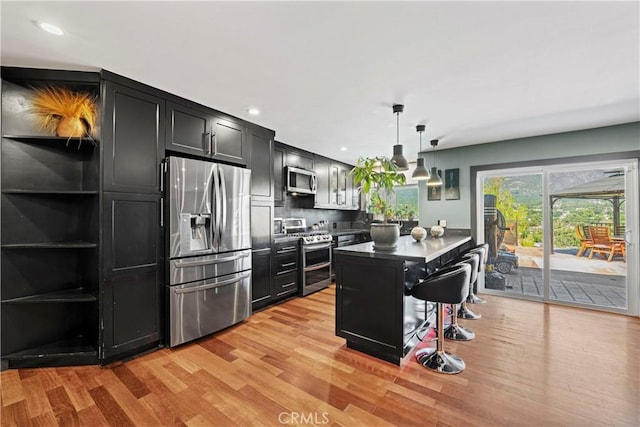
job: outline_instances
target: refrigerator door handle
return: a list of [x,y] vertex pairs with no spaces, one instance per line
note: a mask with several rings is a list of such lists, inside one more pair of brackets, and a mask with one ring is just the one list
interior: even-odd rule
[[226,181],[223,169],[219,168],[220,177],[220,181],[222,212],[222,221],[220,229],[220,237],[222,241],[222,233],[228,231],[226,230],[227,224],[227,208],[226,185]]
[[250,252],[246,252],[239,255],[223,258],[218,258],[213,260],[209,260],[192,262],[180,262],[175,264],[175,268],[183,268],[206,265],[215,264],[232,261],[238,260],[249,256]]
[[219,188],[219,179],[218,172],[219,168],[216,164],[213,175],[213,186],[212,191],[215,202],[214,209],[215,207],[215,222],[211,228],[214,239],[214,247],[218,249],[221,239],[219,227],[219,224],[221,220],[220,216],[221,206],[221,200]]
[[209,289],[223,286],[242,281],[247,278],[251,277],[251,272],[246,272],[239,275],[229,279],[218,281],[211,283],[203,285],[178,289],[174,289],[174,293],[179,294],[189,293],[196,292]]

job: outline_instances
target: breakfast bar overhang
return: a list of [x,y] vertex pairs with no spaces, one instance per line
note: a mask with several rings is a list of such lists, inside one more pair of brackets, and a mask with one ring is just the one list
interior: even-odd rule
[[403,359],[419,341],[416,333],[427,320],[428,316],[423,302],[412,297],[404,290],[422,276],[443,264],[471,246],[470,230],[447,230],[446,235],[439,238],[428,237],[419,243],[410,236],[403,236],[398,240],[397,248],[391,251],[374,250],[374,242],[364,243],[335,249],[336,273],[336,335],[346,339],[347,347],[399,365]]

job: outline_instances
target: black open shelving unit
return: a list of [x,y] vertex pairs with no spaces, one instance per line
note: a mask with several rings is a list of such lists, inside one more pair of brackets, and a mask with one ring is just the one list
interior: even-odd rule
[[93,93],[97,99],[101,91],[98,73],[37,71],[19,72],[10,68],[2,68],[2,133],[0,186],[2,235],[0,243],[1,281],[1,350],[2,368],[15,368],[93,364],[98,363],[99,321],[99,241],[100,237],[99,156],[99,138],[61,137],[43,134],[28,107],[34,88],[52,84]]

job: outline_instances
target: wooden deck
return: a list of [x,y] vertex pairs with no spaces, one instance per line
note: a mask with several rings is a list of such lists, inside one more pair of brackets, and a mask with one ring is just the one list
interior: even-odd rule
[[215,335],[175,349],[163,349],[114,366],[10,370],[1,373],[2,426],[57,425],[116,426],[203,425],[207,426],[304,425],[381,426],[385,425],[418,426],[439,425],[518,426],[565,425],[569,426],[638,425],[640,421],[638,398],[640,391],[640,319],[579,309],[485,295],[489,303],[472,307],[484,316],[481,320],[460,322],[476,331],[476,339],[469,342],[445,342],[445,348],[464,358],[468,369],[453,377],[430,372],[415,362],[411,353],[399,367],[345,348],[344,341],[334,335],[334,287],[306,297],[294,299],[255,314],[247,321]]

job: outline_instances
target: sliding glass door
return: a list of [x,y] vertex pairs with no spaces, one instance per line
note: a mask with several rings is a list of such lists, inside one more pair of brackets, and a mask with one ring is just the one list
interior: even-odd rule
[[478,221],[477,240],[488,242],[490,255],[483,287],[484,292],[631,314],[638,314],[639,287],[638,282],[638,172],[636,161],[616,161],[532,168],[518,168],[477,172]]
[[498,171],[485,175],[481,181],[483,193],[483,239],[489,246],[489,254],[485,278],[485,288],[501,293],[512,294],[526,298],[541,299],[544,292],[543,269],[544,264],[543,249],[544,240],[543,229],[543,171],[532,169]]

